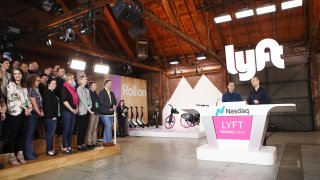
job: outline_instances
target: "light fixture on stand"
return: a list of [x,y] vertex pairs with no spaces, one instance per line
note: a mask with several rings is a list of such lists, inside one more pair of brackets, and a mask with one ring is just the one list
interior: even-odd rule
[[69,62],[71,70],[72,69],[81,70],[85,70],[86,64],[86,62],[81,60],[78,58],[78,54],[76,54],[76,57],[72,59],[71,58],[71,62]]
[[95,64],[94,68],[94,72],[98,73],[107,74],[109,73],[109,66],[107,65],[102,63],[102,55],[101,58],[101,63],[99,64]]
[[109,73],[109,66],[108,65],[100,64],[95,64],[94,68],[94,72],[98,73],[107,74]]

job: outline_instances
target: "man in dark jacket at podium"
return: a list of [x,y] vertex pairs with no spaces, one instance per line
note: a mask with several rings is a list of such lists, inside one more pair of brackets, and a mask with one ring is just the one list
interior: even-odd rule
[[[254,89],[250,92],[248,99],[248,104],[252,105],[265,104],[269,104],[271,103],[271,99],[268,93],[264,88],[260,87],[260,82],[259,78],[255,76],[251,79],[251,83]],[[265,134],[263,145],[266,145],[266,141],[267,139]]]
[[263,104],[269,104],[271,103],[271,99],[268,93],[264,88],[260,87],[260,82],[259,78],[255,76],[251,79],[251,83],[254,89],[250,92],[248,99],[248,104],[252,105]]
[[243,101],[243,100],[240,94],[236,92],[234,92],[235,88],[235,85],[233,81],[230,81],[228,84],[227,89],[228,87],[228,93],[227,91],[224,95],[223,93],[222,100],[222,102],[228,102]]

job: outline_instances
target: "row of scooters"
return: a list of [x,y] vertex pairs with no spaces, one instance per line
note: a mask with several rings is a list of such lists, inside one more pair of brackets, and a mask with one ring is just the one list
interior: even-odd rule
[[143,128],[146,127],[151,127],[155,126],[157,129],[159,126],[159,118],[160,112],[158,111],[154,112],[151,119],[150,119],[148,123],[144,122],[143,117],[144,115],[143,110],[143,106],[140,106],[140,117],[139,114],[139,110],[138,106],[135,106],[135,118],[134,115],[133,108],[134,107],[130,106],[130,115],[128,119],[129,127],[134,128],[139,127]]

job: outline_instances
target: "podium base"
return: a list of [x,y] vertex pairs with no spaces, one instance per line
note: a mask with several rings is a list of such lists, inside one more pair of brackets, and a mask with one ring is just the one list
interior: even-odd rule
[[216,147],[206,144],[197,148],[197,159],[202,160],[216,161],[227,162],[246,163],[250,164],[265,165],[272,165],[274,164],[277,157],[276,152],[276,147],[272,146],[264,146],[258,151],[251,151],[235,149],[217,149]]

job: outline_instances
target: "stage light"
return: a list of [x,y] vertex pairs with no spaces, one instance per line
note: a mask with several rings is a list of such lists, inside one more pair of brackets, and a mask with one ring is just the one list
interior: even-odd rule
[[86,65],[86,62],[76,59],[72,59],[71,62],[70,67],[71,69],[84,70]]
[[46,12],[51,13],[56,16],[61,15],[63,13],[62,8],[62,6],[53,0],[43,0],[42,5],[41,3],[41,8],[46,11]]
[[64,40],[65,42],[70,41],[74,41],[75,39],[75,33],[73,29],[70,28],[66,29],[65,34],[65,35],[60,36],[60,40]]
[[46,39],[45,42],[46,45],[50,47],[51,45],[52,47],[52,43],[50,39]]
[[95,29],[94,25],[90,22],[86,22],[82,24],[81,24],[79,28],[80,33],[83,34],[87,34],[95,30]]
[[126,74],[131,74],[132,72],[132,67],[131,62],[127,62],[123,64],[123,69]]
[[292,0],[285,2],[281,3],[281,6],[282,10],[293,8],[297,7],[302,6],[302,2],[303,4],[302,0]]
[[266,5],[261,7],[260,7],[256,9],[257,16],[258,15],[269,13],[277,11],[276,10],[276,6],[274,5]]
[[109,73],[109,66],[107,65],[99,64],[95,64],[94,68],[94,72],[98,73],[107,74]]
[[225,15],[221,15],[219,16],[214,18],[214,21],[217,23],[221,23],[231,21],[231,16],[228,14],[223,14]]
[[244,9],[240,11],[235,13],[236,18],[238,19],[246,17],[253,16],[254,14],[253,10],[251,9]]

